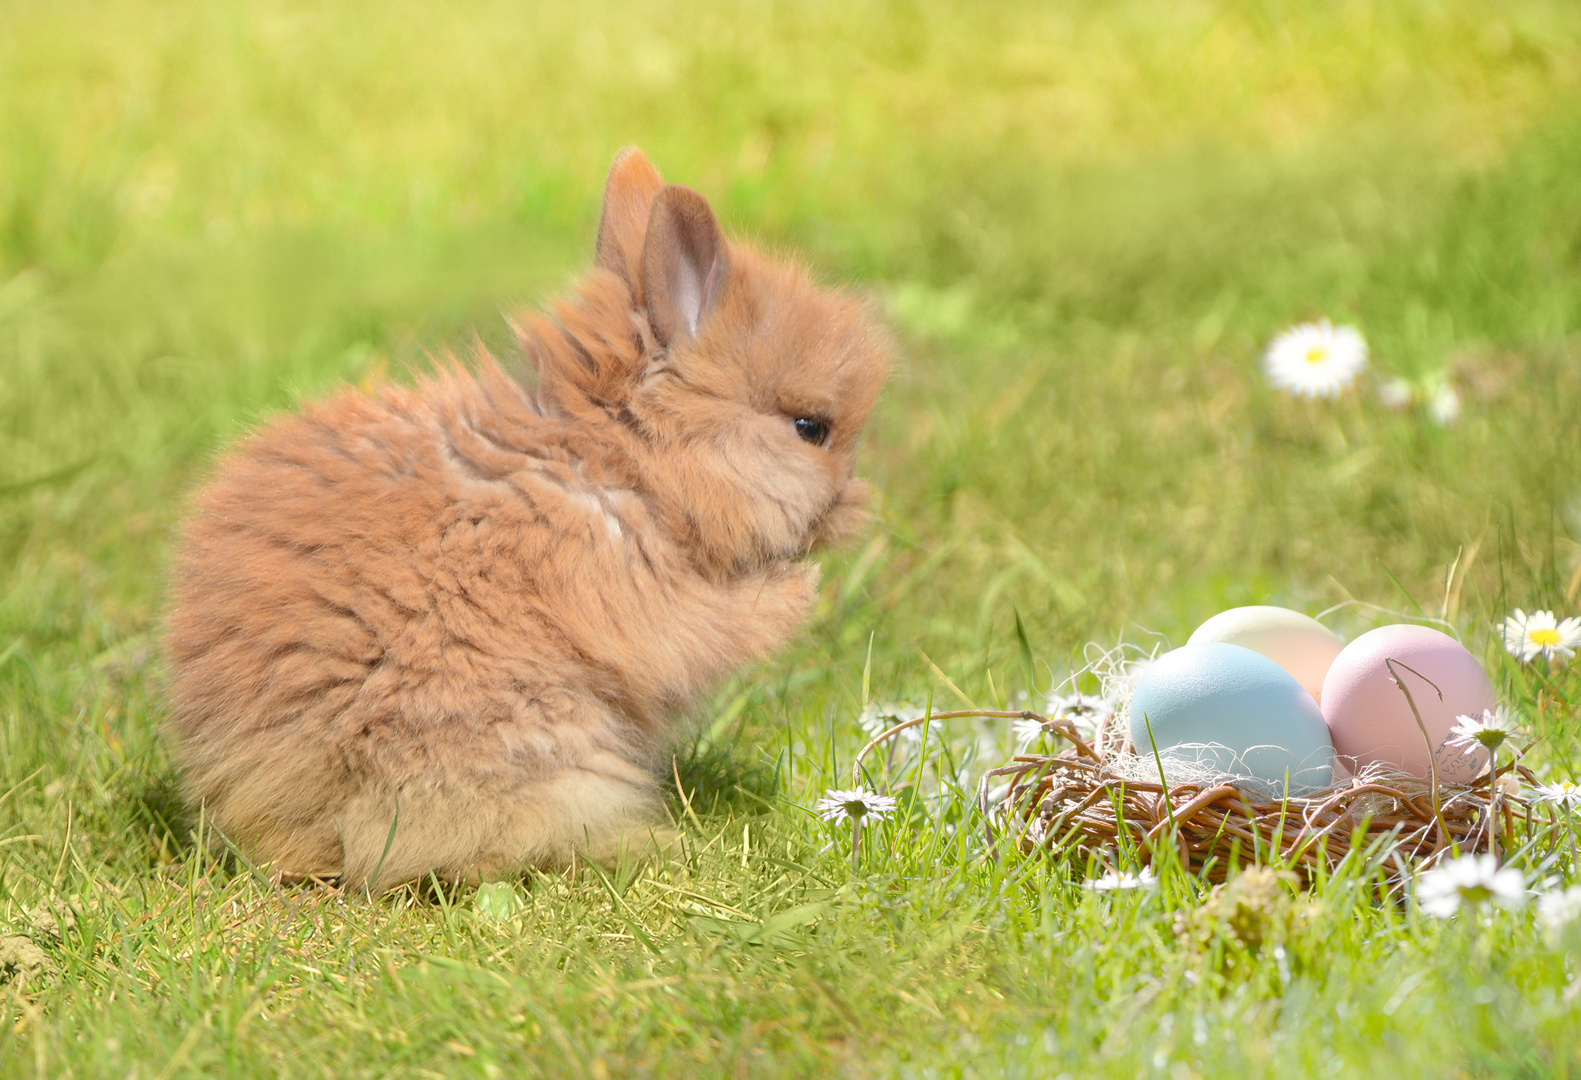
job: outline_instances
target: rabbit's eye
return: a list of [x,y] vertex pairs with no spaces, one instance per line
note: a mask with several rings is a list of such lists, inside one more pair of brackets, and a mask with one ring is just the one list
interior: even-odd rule
[[824,444],[829,433],[829,422],[820,419],[810,418],[795,418],[794,423],[795,431],[801,439],[811,444],[820,446]]

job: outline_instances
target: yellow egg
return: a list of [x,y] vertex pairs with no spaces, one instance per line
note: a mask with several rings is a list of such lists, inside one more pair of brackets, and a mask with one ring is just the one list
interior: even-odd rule
[[1283,667],[1320,703],[1324,679],[1330,667],[1345,645],[1344,640],[1314,619],[1293,610],[1275,606],[1245,606],[1221,612],[1200,625],[1190,637],[1188,644],[1216,642],[1238,645],[1255,651]]

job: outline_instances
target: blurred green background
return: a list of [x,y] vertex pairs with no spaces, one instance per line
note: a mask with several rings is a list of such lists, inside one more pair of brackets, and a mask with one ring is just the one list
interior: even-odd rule
[[[1063,675],[1088,641],[1183,639],[1201,619],[1230,604],[1269,601],[1314,611],[1349,600],[1451,619],[1529,707],[1556,763],[1573,762],[1575,680],[1539,696],[1489,634],[1511,606],[1577,613],[1581,565],[1581,7],[1570,0],[1119,0],[1036,4],[981,0],[806,0],[802,2],[336,3],[0,0],[0,782],[6,835],[67,836],[60,849],[0,848],[26,895],[166,872],[170,769],[161,746],[158,629],[171,541],[188,500],[221,448],[270,415],[342,383],[413,378],[436,352],[481,340],[512,358],[503,314],[549,297],[589,263],[603,172],[620,146],[640,144],[669,179],[696,187],[740,235],[803,254],[824,277],[877,295],[899,332],[903,353],[862,455],[883,497],[873,532],[826,561],[824,600],[810,630],[785,654],[725,690],[703,719],[740,720],[736,758],[813,745],[853,742],[870,642],[874,697],[948,695],[932,664],[976,700],[999,698],[1021,678],[1013,622],[1020,613],[1041,671]],[[1373,369],[1339,402],[1297,402],[1269,387],[1258,366],[1268,340],[1291,322],[1322,316],[1358,325],[1372,346]],[[1453,384],[1464,410],[1451,424],[1379,403],[1378,383]],[[155,1010],[98,1020],[113,1027],[159,1016],[149,1039],[171,1053],[188,1022]],[[87,993],[53,1020],[66,1033],[98,1008]],[[1336,616],[1351,633],[1379,618],[1359,605]],[[33,1062],[22,1035],[0,1053]]]
[[[1456,551],[1477,549],[1464,599],[1484,618],[1507,602],[1561,604],[1576,548],[1564,522],[1581,490],[1575,331],[1581,315],[1581,11],[1569,3],[891,3],[562,5],[11,3],[0,9],[0,555],[8,623],[30,631],[75,599],[123,633],[153,624],[169,530],[216,448],[268,413],[344,380],[402,376],[474,332],[508,353],[501,311],[542,299],[587,263],[602,173],[620,145],[641,144],[671,179],[700,188],[743,235],[806,253],[826,277],[879,292],[905,338],[904,356],[866,455],[885,497],[880,546],[835,581],[849,636],[932,641],[935,657],[975,655],[1009,616],[1007,588],[1054,652],[1137,624],[1179,636],[1220,604],[1267,597],[1326,606],[1349,595],[1394,606],[1439,604]],[[1370,381],[1337,407],[1285,402],[1259,379],[1258,352],[1282,325],[1317,314],[1358,324],[1381,374],[1454,373],[1467,409],[1450,430],[1378,408]]]

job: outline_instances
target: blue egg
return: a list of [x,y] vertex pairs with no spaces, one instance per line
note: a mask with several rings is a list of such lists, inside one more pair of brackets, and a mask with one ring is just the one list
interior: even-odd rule
[[1138,753],[1147,756],[1155,744],[1169,774],[1169,762],[1196,762],[1257,782],[1255,786],[1273,795],[1283,791],[1288,778],[1290,794],[1302,794],[1331,785],[1335,755],[1327,724],[1311,694],[1279,664],[1245,647],[1217,642],[1186,645],[1161,656],[1146,669],[1136,684],[1129,711],[1131,737]]

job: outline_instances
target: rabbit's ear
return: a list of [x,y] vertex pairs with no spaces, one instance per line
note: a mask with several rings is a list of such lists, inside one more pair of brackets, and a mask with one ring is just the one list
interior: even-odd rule
[[643,252],[643,280],[650,321],[661,344],[683,343],[695,337],[700,324],[723,287],[728,271],[727,243],[710,208],[702,196],[685,186],[671,185],[662,189],[652,205]]
[[[643,243],[647,231],[650,208],[663,185],[660,175],[645,155],[635,147],[627,147],[618,153],[607,177],[596,243],[596,265],[620,275],[635,292],[641,289]],[[637,300],[640,307],[643,299],[638,295]]]

